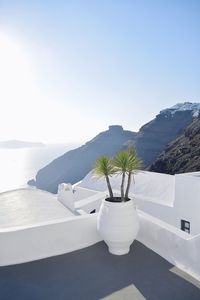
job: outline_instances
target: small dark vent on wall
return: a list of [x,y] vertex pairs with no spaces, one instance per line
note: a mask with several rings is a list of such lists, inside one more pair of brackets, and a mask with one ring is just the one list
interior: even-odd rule
[[186,231],[184,232],[190,233],[190,222],[185,220],[181,220],[181,230]]

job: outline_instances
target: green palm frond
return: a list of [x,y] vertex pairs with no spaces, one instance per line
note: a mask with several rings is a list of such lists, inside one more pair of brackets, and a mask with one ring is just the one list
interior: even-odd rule
[[105,156],[101,156],[96,160],[94,168],[94,173],[99,177],[107,176],[111,176],[115,173],[115,169],[112,163],[112,161],[109,157]]
[[113,193],[112,188],[111,186],[109,177],[113,175],[116,172],[114,167],[112,163],[112,161],[109,157],[105,156],[102,156],[98,158],[95,163],[94,169],[93,171],[96,176],[101,177],[105,177],[109,193],[111,199],[112,197],[113,199]]
[[140,169],[142,165],[142,160],[138,157],[135,149],[133,148],[129,148],[127,151],[129,157],[129,161],[128,165],[127,172],[126,171],[128,178],[127,185],[125,194],[125,198],[128,198],[129,194],[130,187],[132,179],[134,181],[133,173],[134,174],[136,174],[139,168]]
[[142,166],[142,162],[138,157],[135,149],[134,148],[130,148],[128,149],[120,152],[114,157],[113,162],[113,164],[115,168],[117,171],[122,173],[124,172],[128,173],[129,172],[133,172],[133,171],[138,169]]
[[[102,156],[97,159],[95,163],[93,173],[98,177],[105,177],[105,178],[109,192],[110,198],[113,198],[113,193],[110,181],[110,177],[115,174],[121,174],[122,176],[121,187],[121,197],[122,201],[125,201],[128,197],[130,186],[133,179],[133,176],[142,165],[142,161],[138,158],[136,151],[133,147],[128,149],[120,152],[116,154],[114,158],[112,159],[106,156]],[[126,192],[125,191],[126,175],[127,179]]]
[[122,151],[118,153],[117,153],[113,160],[113,164],[116,170],[116,171],[121,172],[126,172],[128,167],[129,161],[129,157],[127,151]]
[[142,167],[142,160],[138,157],[135,149],[134,148],[130,148],[126,151],[128,156],[127,172],[130,173],[128,172],[134,173],[139,169]]

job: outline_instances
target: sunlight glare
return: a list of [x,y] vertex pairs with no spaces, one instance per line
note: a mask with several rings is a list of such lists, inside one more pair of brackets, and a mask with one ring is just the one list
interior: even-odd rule
[[[41,84],[39,83],[37,73],[43,66],[38,63],[37,54],[33,56],[28,55],[30,49],[25,47],[26,44],[22,44],[12,36],[4,34],[0,32],[0,80],[1,84],[0,95],[1,106],[0,117],[0,128],[4,129],[0,133],[0,140],[17,139],[32,141],[38,141],[54,143],[65,142],[77,142],[73,135],[79,136],[80,132],[79,123],[86,124],[85,116],[81,114],[76,106],[72,107],[69,100],[62,101],[51,98],[45,94],[45,89],[41,90]],[[34,53],[33,48],[30,53]],[[80,140],[83,139],[81,134]]]

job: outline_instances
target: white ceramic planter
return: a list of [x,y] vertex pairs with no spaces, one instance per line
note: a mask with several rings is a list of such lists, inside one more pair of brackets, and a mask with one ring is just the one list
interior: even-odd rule
[[132,200],[125,202],[110,202],[103,199],[101,206],[98,216],[97,221],[97,228],[101,236],[109,247],[109,252],[116,255],[121,255],[126,254],[130,251],[130,246],[136,237],[139,229],[139,219],[134,205]]

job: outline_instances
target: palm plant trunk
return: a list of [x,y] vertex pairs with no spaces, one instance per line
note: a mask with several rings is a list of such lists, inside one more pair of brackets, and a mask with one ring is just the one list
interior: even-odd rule
[[124,190],[125,176],[125,172],[123,172],[122,175],[121,189],[121,196],[123,202],[125,200],[124,195]]
[[106,177],[106,180],[107,184],[110,197],[111,198],[113,198],[113,194],[110,182],[108,175],[104,176]]
[[125,198],[128,199],[129,192],[131,183],[132,175],[131,171],[130,173],[129,171],[128,175],[127,188],[126,189]]

